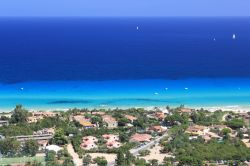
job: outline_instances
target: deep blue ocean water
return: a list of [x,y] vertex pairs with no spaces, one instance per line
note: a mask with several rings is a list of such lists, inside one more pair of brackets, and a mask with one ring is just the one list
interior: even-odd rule
[[[250,106],[250,18],[0,18],[0,110],[5,110],[13,108],[15,104],[22,103],[25,107],[36,109],[80,107],[107,107],[160,106],[185,104],[189,106]],[[236,38],[232,39],[234,33]]]

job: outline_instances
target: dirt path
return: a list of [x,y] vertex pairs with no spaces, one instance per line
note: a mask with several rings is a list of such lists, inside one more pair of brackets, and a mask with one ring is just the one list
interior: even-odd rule
[[82,166],[82,159],[80,159],[78,155],[74,150],[72,144],[68,144],[67,147],[67,149],[70,155],[72,156],[74,164],[76,165],[74,166]]
[[150,155],[148,155],[144,157],[140,157],[138,158],[143,158],[148,161],[153,159],[157,159],[161,165],[162,162],[163,163],[165,157],[174,157],[168,154],[164,154],[159,151],[163,148],[158,144],[160,143],[158,143],[151,149],[147,149],[150,151]]

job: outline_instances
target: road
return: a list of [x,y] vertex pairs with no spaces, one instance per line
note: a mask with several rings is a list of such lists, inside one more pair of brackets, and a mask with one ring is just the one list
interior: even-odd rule
[[72,156],[74,164],[76,165],[74,166],[82,166],[82,159],[80,159],[78,155],[74,150],[72,144],[71,143],[67,145],[67,149],[70,155]]
[[[131,149],[130,152],[133,156],[134,156],[138,155],[139,151],[143,150],[147,150],[152,146],[159,143],[161,139],[167,136],[169,134],[166,132],[161,136],[159,137],[154,140],[153,140],[146,144],[140,147]],[[108,161],[108,166],[113,166],[115,165],[115,161],[110,161],[109,163]]]
[[140,152],[139,151],[143,150],[147,150],[148,149],[152,146],[158,143],[159,143],[162,138],[167,136],[169,134],[167,132],[165,133],[161,136],[157,138],[156,139],[151,141],[145,145],[142,146],[138,148],[131,149],[130,152],[132,155],[136,155]]

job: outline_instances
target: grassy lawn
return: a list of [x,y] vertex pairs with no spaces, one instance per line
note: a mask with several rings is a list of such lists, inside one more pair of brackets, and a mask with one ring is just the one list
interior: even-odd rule
[[0,164],[1,166],[17,163],[25,163],[29,161],[33,161],[35,160],[43,163],[44,165],[45,163],[45,157],[40,156],[38,157],[24,157],[8,158],[0,158]]

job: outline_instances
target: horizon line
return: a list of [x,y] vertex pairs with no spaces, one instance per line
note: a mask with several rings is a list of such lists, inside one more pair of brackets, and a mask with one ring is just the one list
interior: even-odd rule
[[0,14],[0,18],[250,18],[250,16],[205,16],[207,15],[201,16],[1,16]]

